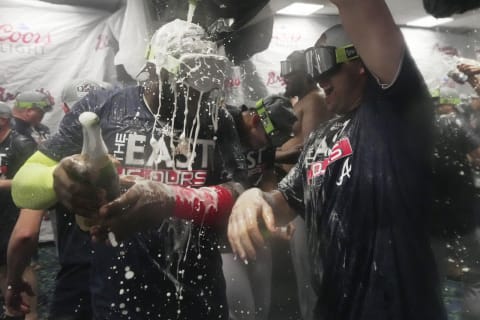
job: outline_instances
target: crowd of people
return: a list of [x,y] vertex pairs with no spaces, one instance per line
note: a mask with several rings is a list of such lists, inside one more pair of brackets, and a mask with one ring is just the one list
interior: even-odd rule
[[[344,320],[480,319],[480,270],[479,187],[475,178],[480,169],[479,66],[457,65],[476,94],[462,107],[459,93],[446,85],[430,92],[384,0],[330,1],[337,6],[342,23],[328,28],[312,46],[290,53],[279,65],[286,85],[284,94],[266,96],[252,105],[225,105],[225,82],[231,63],[200,25],[177,19],[160,27],[153,35],[136,85],[116,88],[100,81],[76,79],[66,85],[62,97],[63,118],[52,135],[40,121],[55,106],[50,96],[42,91],[26,91],[18,94],[12,106],[0,101],[0,195],[1,201],[0,288],[5,301],[5,319],[40,319],[36,308],[38,288],[31,263],[36,254],[40,224],[47,214],[53,222],[59,265],[48,320],[163,319],[235,319],[269,320],[272,290],[272,256],[270,242],[275,236],[289,242],[302,320]],[[93,171],[83,149],[85,141],[79,117],[87,111],[97,114],[103,140],[119,175],[121,194],[112,196],[92,178]],[[78,216],[93,222],[86,230],[78,225]]]

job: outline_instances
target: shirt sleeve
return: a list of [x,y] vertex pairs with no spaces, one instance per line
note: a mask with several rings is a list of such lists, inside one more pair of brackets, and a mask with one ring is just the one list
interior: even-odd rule
[[419,104],[424,104],[426,99],[431,100],[429,92],[423,77],[409,51],[407,49],[405,52],[395,80],[388,86],[384,86],[375,81],[375,83],[383,98],[394,102],[393,104],[397,106],[410,106],[415,107]]

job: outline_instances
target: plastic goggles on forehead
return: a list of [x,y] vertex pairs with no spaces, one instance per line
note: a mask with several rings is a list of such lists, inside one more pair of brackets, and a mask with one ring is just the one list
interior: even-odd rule
[[294,72],[299,71],[305,71],[305,69],[300,67],[299,65],[295,63],[290,60],[285,60],[280,62],[280,68],[281,68],[280,72],[280,76],[283,77],[284,77]]
[[16,107],[26,109],[36,108],[39,109],[44,112],[48,112],[52,110],[52,105],[49,103],[45,101],[32,102],[28,101],[26,102],[18,102],[16,103]]
[[231,64],[227,57],[215,54],[211,54],[189,53],[181,55],[180,58],[176,58],[171,55],[161,55],[162,61],[157,61],[152,50],[147,51],[147,60],[159,67],[164,69],[176,76],[177,80],[182,81],[186,85],[200,92],[208,92],[216,89],[220,89],[224,86],[229,69]]
[[305,50],[307,72],[312,78],[317,79],[330,76],[336,71],[338,70],[340,64],[359,58],[359,56],[353,45],[349,45],[344,47],[322,46],[312,47]]

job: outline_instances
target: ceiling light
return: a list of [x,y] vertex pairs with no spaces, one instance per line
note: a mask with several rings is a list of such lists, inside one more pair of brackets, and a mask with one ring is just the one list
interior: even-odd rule
[[413,20],[407,23],[408,26],[423,27],[431,27],[450,22],[454,20],[454,19],[450,17],[448,18],[443,18],[437,19],[432,16],[427,16],[425,17]]
[[290,15],[306,16],[310,15],[324,7],[324,5],[315,4],[309,3],[295,2],[284,8],[276,12],[279,14]]

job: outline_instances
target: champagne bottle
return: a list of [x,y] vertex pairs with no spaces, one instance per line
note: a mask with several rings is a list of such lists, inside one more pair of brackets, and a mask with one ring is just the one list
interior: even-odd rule
[[[83,144],[81,154],[85,164],[89,180],[95,187],[106,190],[106,197],[108,201],[115,199],[120,193],[119,177],[115,167],[108,154],[108,150],[101,134],[100,120],[97,114],[90,112],[84,112],[79,116],[79,120],[82,126],[83,136]],[[88,231],[90,227],[96,224],[96,219],[75,215],[76,221],[79,227],[84,231]]]

